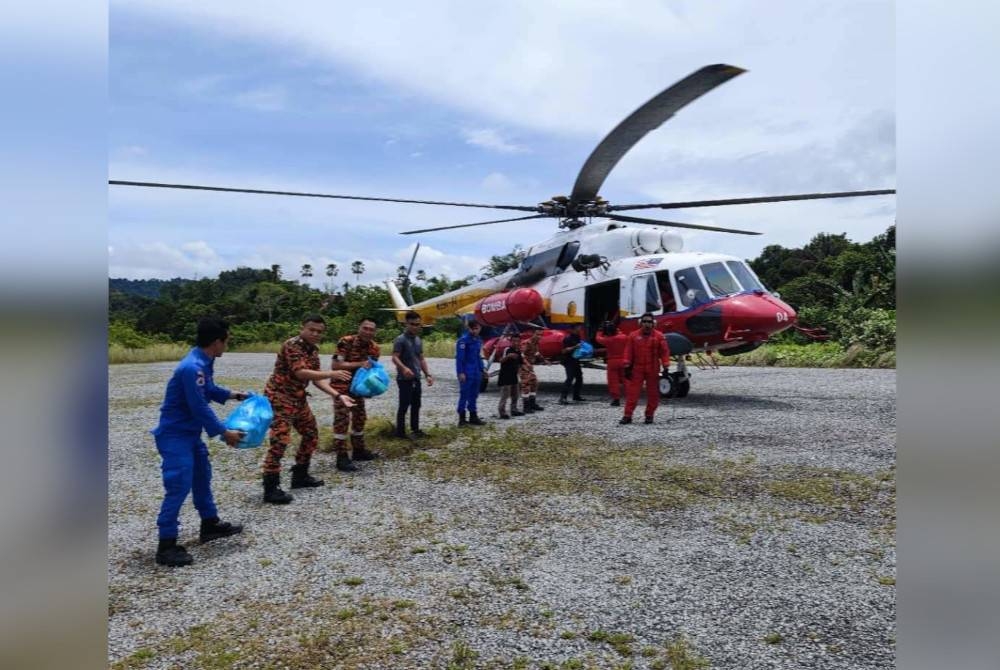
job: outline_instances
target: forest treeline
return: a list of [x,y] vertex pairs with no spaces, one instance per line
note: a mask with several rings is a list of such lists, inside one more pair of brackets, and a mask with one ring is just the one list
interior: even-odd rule
[[[393,312],[380,310],[392,304],[387,290],[382,285],[358,283],[364,266],[354,265],[355,283],[334,284],[335,267],[327,266],[329,281],[323,289],[312,288],[300,281],[312,276],[312,266],[300,267],[298,280],[285,278],[279,265],[266,269],[238,268],[221,272],[217,278],[158,280],[132,280],[113,278],[109,280],[109,343],[129,348],[141,348],[159,343],[192,343],[196,319],[213,314],[231,321],[234,345],[281,341],[297,331],[300,318],[306,313],[320,313],[328,320],[330,338],[355,331],[360,317],[373,317],[380,327],[395,329]],[[767,247],[750,264],[766,286],[798,311],[801,325],[845,347],[858,344],[881,352],[895,347],[895,226],[866,243],[854,243],[844,234],[818,234],[803,248]],[[408,283],[414,301],[425,300],[476,281],[476,275],[455,279],[444,276],[428,277],[420,270],[410,282],[401,266],[399,284]],[[495,275],[516,266],[524,252],[517,246],[511,253],[492,257],[479,278]],[[427,339],[453,338],[459,330],[458,319],[439,320]],[[813,339],[795,329],[778,336],[781,341],[807,343]]]

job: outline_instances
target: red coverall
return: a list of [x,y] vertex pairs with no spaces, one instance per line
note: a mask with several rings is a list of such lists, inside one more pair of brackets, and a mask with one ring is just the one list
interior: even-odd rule
[[643,383],[646,382],[646,403],[645,416],[652,418],[659,403],[659,380],[661,367],[669,366],[669,347],[663,334],[653,329],[649,335],[644,335],[640,329],[629,336],[624,355],[624,367],[631,367],[631,376],[627,383],[624,417],[631,417],[637,403]]
[[609,393],[613,400],[619,400],[621,396],[621,386],[624,382],[623,371],[625,350],[630,336],[620,332],[608,337],[599,331],[596,336],[596,342],[606,349],[607,372],[607,381]]

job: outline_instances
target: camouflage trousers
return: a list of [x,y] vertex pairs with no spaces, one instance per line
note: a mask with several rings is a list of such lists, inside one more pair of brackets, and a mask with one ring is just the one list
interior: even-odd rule
[[316,420],[305,398],[297,399],[279,395],[267,395],[274,412],[274,418],[270,427],[269,447],[262,464],[263,474],[276,474],[280,472],[280,462],[291,440],[290,430],[293,428],[300,434],[301,440],[295,459],[296,464],[308,465],[318,444],[318,429]]
[[364,398],[351,396],[355,401],[355,407],[347,408],[338,398],[333,400],[334,414],[333,434],[335,451],[339,454],[347,452],[346,440],[350,429],[351,450],[365,448],[364,435],[364,430],[367,418]]
[[522,366],[519,371],[520,392],[522,397],[526,397],[530,395],[534,395],[537,391],[538,387],[538,380],[532,366]]

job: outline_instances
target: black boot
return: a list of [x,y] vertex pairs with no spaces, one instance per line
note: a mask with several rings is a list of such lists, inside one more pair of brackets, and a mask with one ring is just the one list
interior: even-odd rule
[[157,550],[155,560],[157,564],[172,567],[178,567],[190,565],[193,561],[193,559],[183,546],[177,544],[176,538],[170,538],[168,539],[160,539]]
[[572,397],[575,402],[585,402],[589,401],[589,399],[578,395],[576,395]]
[[469,425],[466,416],[466,412],[462,411],[458,413],[459,415],[459,419],[458,426],[463,427]]
[[511,416],[517,417],[518,416],[522,416],[526,413],[524,411],[520,411],[516,409],[512,408],[510,412]]
[[559,406],[560,405],[567,405],[571,404],[567,399],[566,395],[562,395],[558,401]]
[[292,478],[291,479],[291,488],[319,487],[324,485],[324,481],[313,477],[308,473],[309,464],[297,464],[291,467]]
[[264,496],[264,502],[275,504],[287,504],[293,501],[293,496],[287,493],[280,488],[280,474],[275,473],[273,474],[267,474],[263,475]]
[[479,416],[477,412],[470,412],[469,417],[468,423],[471,425],[480,426],[486,425],[486,422],[482,421]]
[[619,424],[625,425],[626,424],[631,424],[632,422],[632,417],[630,416],[624,416],[619,420]]
[[526,414],[530,414],[535,412],[535,408],[531,397],[524,397],[522,401],[523,413]]
[[535,412],[543,411],[545,409],[537,403],[537,399],[534,395],[530,399],[532,407]]
[[618,399],[612,399],[609,406],[616,407],[620,406],[620,400]]
[[233,524],[229,522],[221,522],[217,516],[209,519],[202,519],[201,524],[199,538],[202,543],[241,533],[243,529],[242,524]]
[[336,459],[336,469],[345,472],[355,472],[359,469],[354,464],[349,456],[345,453],[338,453]]
[[369,450],[364,446],[353,447],[351,456],[353,461],[369,461],[377,459],[379,456],[378,454]]

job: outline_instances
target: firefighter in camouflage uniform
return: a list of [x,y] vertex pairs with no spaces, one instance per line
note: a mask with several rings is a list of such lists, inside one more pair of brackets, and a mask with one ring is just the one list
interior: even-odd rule
[[[274,369],[265,387],[265,394],[273,407],[274,417],[270,429],[270,446],[265,456],[262,467],[265,503],[286,504],[292,501],[292,496],[280,489],[280,462],[291,439],[290,429],[294,428],[302,438],[296,454],[295,464],[292,468],[291,488],[323,486],[323,481],[312,477],[308,471],[312,456],[318,444],[318,430],[316,420],[309,406],[307,388],[310,383],[336,400],[341,394],[330,385],[330,379],[341,381],[349,378],[349,374],[342,371],[321,371],[318,346],[325,332],[326,322],[320,315],[309,315],[303,321],[299,335],[286,341],[277,356]],[[348,395],[341,401],[349,408],[354,403]]]
[[521,346],[522,356],[522,362],[519,372],[519,378],[523,412],[531,413],[545,409],[537,403],[536,396],[538,385],[537,376],[534,371],[534,364],[539,354],[539,342],[542,331],[538,328],[533,328],[530,337],[522,342]]
[[[341,398],[334,400],[334,444],[336,452],[336,466],[338,470],[352,472],[358,470],[351,460],[365,461],[372,460],[378,456],[366,448],[364,434],[366,415],[365,398],[349,395],[349,389],[355,371],[361,368],[371,368],[370,358],[378,359],[380,354],[379,345],[375,342],[376,324],[371,318],[364,318],[360,321],[357,334],[345,336],[338,341],[336,353],[332,361],[332,369],[344,371],[350,375],[347,381],[333,381],[333,388],[341,393]],[[351,455],[347,452],[347,437],[350,429]],[[353,407],[348,407],[343,402],[347,397],[354,401]]]

